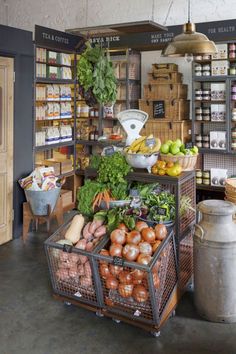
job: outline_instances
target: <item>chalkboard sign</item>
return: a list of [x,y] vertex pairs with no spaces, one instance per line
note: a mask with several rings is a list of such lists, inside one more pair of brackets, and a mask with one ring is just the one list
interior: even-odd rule
[[165,118],[165,101],[161,100],[163,101],[159,100],[161,101],[153,101],[153,117],[158,119]]
[[157,210],[157,214],[164,216],[166,216],[166,209],[164,208],[158,207]]
[[124,264],[124,259],[120,257],[114,256],[113,259],[113,264],[117,266],[123,266]]
[[194,146],[193,142],[187,142],[189,143],[185,143],[185,147],[186,149],[190,149]]
[[115,152],[114,148],[115,147],[112,146],[108,147],[104,149],[105,153],[105,156],[110,156],[114,154]]

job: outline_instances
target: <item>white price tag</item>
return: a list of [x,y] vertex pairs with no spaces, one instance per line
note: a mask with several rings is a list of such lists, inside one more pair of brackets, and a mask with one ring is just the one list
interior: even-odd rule
[[139,317],[141,315],[141,311],[137,310],[134,312],[134,316]]
[[74,295],[74,296],[81,297],[82,297],[82,295],[78,290]]

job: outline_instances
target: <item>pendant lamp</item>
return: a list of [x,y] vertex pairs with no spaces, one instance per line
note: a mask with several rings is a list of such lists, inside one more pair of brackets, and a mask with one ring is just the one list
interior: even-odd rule
[[195,24],[190,21],[190,0],[188,0],[188,21],[183,27],[183,33],[174,37],[172,41],[164,48],[162,52],[162,56],[173,57],[182,57],[200,55],[211,55],[217,53],[217,49],[214,42],[209,40],[203,33],[196,32],[196,28]]

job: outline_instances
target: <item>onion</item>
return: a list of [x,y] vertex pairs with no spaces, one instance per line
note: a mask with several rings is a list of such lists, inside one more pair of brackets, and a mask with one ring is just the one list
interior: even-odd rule
[[109,249],[110,255],[110,256],[115,257],[113,256],[121,257],[122,255],[122,248],[123,248],[121,244],[114,243],[112,244],[111,245]]
[[133,281],[133,285],[137,285],[142,284],[142,280],[140,279],[134,279]]
[[131,284],[119,284],[118,289],[119,294],[123,297],[126,298],[131,297],[133,290],[134,286]]
[[119,284],[117,279],[113,276],[111,275],[106,278],[106,282],[105,284],[107,289],[115,290],[117,289]]
[[138,245],[141,240],[141,236],[140,232],[139,232],[135,230],[132,231],[128,233],[126,238],[127,242],[128,243],[132,243]]
[[161,264],[161,261],[158,259],[154,265],[152,271],[154,272],[158,272],[159,269]]
[[155,232],[156,238],[157,240],[161,240],[165,239],[165,238],[167,235],[167,229],[165,225],[163,224],[157,224],[155,227]]
[[121,272],[120,272],[118,276],[120,283],[125,284],[132,284],[133,282],[132,274],[128,271],[123,271]]
[[126,244],[123,249],[122,254],[125,259],[129,261],[135,261],[137,258],[139,254],[139,247],[137,245],[133,244]]
[[152,249],[152,245],[151,247],[150,243],[146,242],[141,242],[139,245],[139,250],[141,254],[151,255],[149,256],[151,256],[153,252]]
[[148,228],[148,224],[146,222],[142,221],[137,221],[135,225],[135,229],[140,232],[143,230],[141,229]]
[[111,275],[107,264],[101,264],[100,267],[100,273],[103,279],[105,279],[109,276]]
[[[100,255],[106,256],[110,256],[109,251],[105,249],[103,249],[100,251]],[[103,260],[99,260],[100,264],[107,264],[107,262]]]
[[148,297],[148,293],[145,287],[141,285],[138,285],[134,287],[132,295],[134,299],[138,302],[143,302],[147,301]]
[[161,242],[159,239],[158,241],[156,241],[152,246],[152,248],[153,254],[159,246],[160,246]]
[[154,286],[155,288],[159,288],[160,284],[160,279],[157,273],[153,273],[153,280]]
[[113,244],[114,243],[123,245],[126,241],[126,234],[125,230],[118,229],[114,229],[116,230],[113,230],[110,236],[110,238]]
[[144,265],[148,265],[150,262],[152,258],[150,255],[142,254],[140,254],[137,259],[137,263]]
[[155,233],[153,229],[149,227],[145,228],[143,228],[141,232],[143,240],[148,242],[150,243],[154,242],[156,237]]
[[142,280],[144,278],[145,274],[145,272],[141,270],[137,269],[135,269],[135,270],[131,272],[133,278],[137,280]]
[[128,232],[128,229],[124,223],[120,223],[117,228],[121,230],[125,230],[123,231]]
[[123,269],[124,268],[119,266],[113,265],[111,264],[109,267],[110,273],[115,276],[117,276]]

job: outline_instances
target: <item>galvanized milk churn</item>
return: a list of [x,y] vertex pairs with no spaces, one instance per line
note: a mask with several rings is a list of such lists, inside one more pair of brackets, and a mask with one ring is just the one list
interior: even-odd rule
[[215,322],[236,322],[236,225],[232,219],[236,211],[236,206],[230,202],[219,200],[206,200],[199,203],[198,207],[201,217],[200,223],[196,224],[194,238],[194,301],[199,314],[209,320]]

